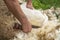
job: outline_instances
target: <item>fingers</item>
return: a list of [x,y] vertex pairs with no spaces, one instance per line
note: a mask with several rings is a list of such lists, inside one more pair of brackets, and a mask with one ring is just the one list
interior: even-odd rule
[[22,26],[18,23],[15,23],[13,29],[18,29],[22,30]]
[[34,9],[33,8],[32,4],[27,4],[26,7],[30,9]]
[[33,10],[33,7],[28,6],[26,7]]
[[19,29],[26,33],[31,32],[32,28],[33,27],[29,24],[24,24],[22,27],[19,23],[15,23],[13,29],[17,29],[18,30]]
[[23,26],[23,32],[27,33],[30,32],[31,32],[32,28],[30,25],[28,26]]

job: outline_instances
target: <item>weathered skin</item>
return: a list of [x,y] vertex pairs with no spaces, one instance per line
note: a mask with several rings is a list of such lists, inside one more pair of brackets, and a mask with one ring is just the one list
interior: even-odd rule
[[[31,31],[32,27],[25,15],[21,9],[20,4],[19,6],[18,0],[4,0],[4,1],[6,4],[8,8],[19,21],[21,22],[23,31],[26,32],[26,33]],[[27,8],[33,9],[32,8],[32,0],[27,0]]]

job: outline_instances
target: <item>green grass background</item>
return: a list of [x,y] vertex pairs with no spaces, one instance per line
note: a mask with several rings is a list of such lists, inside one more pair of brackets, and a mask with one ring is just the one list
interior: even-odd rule
[[48,9],[52,7],[52,6],[56,8],[59,7],[60,7],[60,0],[32,0],[33,6],[35,9]]

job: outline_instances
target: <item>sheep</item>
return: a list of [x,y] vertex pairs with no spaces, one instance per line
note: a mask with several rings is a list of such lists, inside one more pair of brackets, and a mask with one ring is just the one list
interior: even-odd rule
[[[49,21],[47,16],[40,11],[34,9],[34,10],[32,10],[33,12],[32,13],[30,9],[28,9],[24,5],[26,4],[23,4],[21,6],[23,6],[22,9],[25,14],[29,20],[30,23],[36,26],[39,26],[39,28],[32,28],[31,32],[28,33],[25,33],[23,31],[19,29],[19,30],[15,30],[15,29],[13,29],[13,27],[15,22],[18,22],[20,24],[20,22],[17,20],[13,18],[13,15],[12,14],[11,15],[9,14],[10,12],[8,11],[8,9],[6,8],[6,6],[3,7],[3,8],[0,9],[3,9],[3,10],[1,10],[1,12],[0,12],[0,40],[54,40],[55,37],[57,35],[55,31],[56,31],[56,29],[58,29],[58,27],[57,26],[59,26],[60,24],[58,25],[57,21],[55,21],[53,20],[53,21]],[[35,20],[35,22],[32,21],[30,21],[33,20],[33,18],[36,18],[34,19]],[[35,11],[38,11],[38,12],[36,12],[36,15],[34,14]],[[27,11],[26,10],[28,10],[29,12],[27,13]],[[35,17],[37,15],[37,18]],[[5,7],[6,9],[4,9]],[[26,8],[25,10],[24,8]],[[30,13],[29,15],[28,13]],[[40,20],[38,20],[39,18]],[[4,12],[3,11],[4,10]],[[39,13],[41,13],[39,14]],[[24,9],[24,10],[23,9]],[[35,11],[34,11],[35,10]],[[27,13],[27,14],[26,14]],[[38,13],[38,14],[37,14]],[[32,15],[33,14],[33,15]],[[54,34],[54,35],[53,34]]]

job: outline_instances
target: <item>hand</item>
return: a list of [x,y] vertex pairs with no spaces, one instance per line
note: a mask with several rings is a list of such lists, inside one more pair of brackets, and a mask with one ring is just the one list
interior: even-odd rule
[[31,31],[32,27],[30,23],[26,24],[23,24],[22,27],[19,23],[15,23],[13,28],[15,29],[19,29],[24,31],[23,32],[27,33]]
[[30,9],[33,9],[33,7],[32,3],[27,3],[26,7]]
[[22,25],[23,32],[27,33],[30,32],[31,32],[32,28],[31,24],[29,23],[25,24]]

